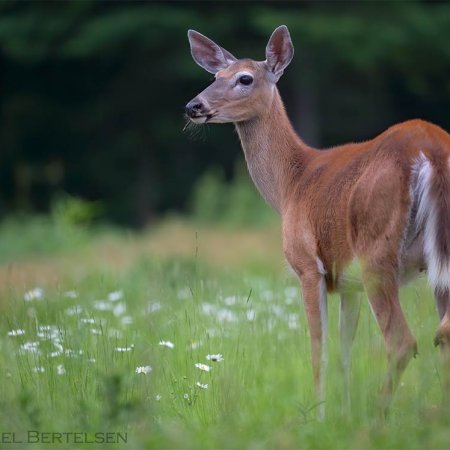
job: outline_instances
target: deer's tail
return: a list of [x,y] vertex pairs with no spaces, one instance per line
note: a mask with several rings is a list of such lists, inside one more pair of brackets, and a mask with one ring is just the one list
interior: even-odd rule
[[428,280],[436,292],[450,290],[450,162],[447,156],[440,155],[436,157],[433,155],[425,156],[422,152],[416,166],[417,180],[417,219],[416,223],[423,230],[424,242],[423,248],[428,271]]

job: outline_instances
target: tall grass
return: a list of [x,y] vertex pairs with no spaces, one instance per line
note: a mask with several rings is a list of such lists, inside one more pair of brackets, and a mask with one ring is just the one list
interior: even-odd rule
[[[0,325],[0,362],[2,381],[0,385],[0,428],[24,439],[28,430],[96,433],[102,431],[126,433],[128,442],[110,445],[115,448],[196,448],[281,448],[374,448],[447,448],[450,444],[449,416],[441,408],[439,355],[432,343],[437,321],[433,300],[423,281],[403,290],[402,300],[408,320],[419,342],[419,357],[409,365],[393,403],[390,416],[384,424],[379,421],[376,403],[386,364],[382,339],[368,308],[364,303],[353,352],[352,396],[353,412],[351,418],[343,414],[338,334],[338,298],[330,297],[330,357],[325,422],[317,422],[311,371],[308,331],[297,281],[289,275],[262,269],[224,267],[214,270],[193,252],[192,257],[165,259],[143,256],[122,272],[98,268],[80,277],[68,267],[57,285],[51,285],[40,291],[39,286],[13,287],[3,295]],[[223,361],[208,360],[207,355],[222,355]],[[88,444],[65,444],[65,447],[88,448]],[[41,444],[24,444],[24,448],[46,448]],[[198,363],[210,366],[209,372],[196,367]],[[11,444],[9,448],[20,448],[20,444]]]
[[[97,212],[96,206],[65,197],[55,204],[51,217],[13,219],[0,225],[0,279],[9,280],[0,290],[0,377],[0,437],[2,448],[46,448],[46,443],[27,443],[27,431],[88,433],[90,440],[99,432],[126,433],[127,443],[110,444],[115,448],[334,448],[447,448],[450,444],[449,416],[441,405],[439,354],[432,344],[437,321],[433,299],[423,280],[402,291],[402,301],[409,324],[418,339],[420,356],[409,365],[385,423],[380,423],[376,404],[386,365],[385,351],[380,333],[365,303],[362,310],[353,353],[352,396],[353,416],[344,415],[338,334],[338,298],[330,297],[330,355],[325,422],[317,422],[311,370],[308,332],[297,279],[276,269],[281,254],[259,253],[262,248],[273,248],[273,228],[266,232],[263,224],[274,224],[274,218],[245,177],[228,186],[219,175],[208,174],[201,181],[191,203],[196,221],[202,224],[198,234],[184,222],[171,223],[156,232],[157,245],[148,245],[148,234],[126,239],[117,233],[109,241],[97,242],[100,231],[89,228]],[[16,272],[21,270],[20,259],[39,268],[44,256],[46,263],[58,254],[67,255],[55,278],[10,276],[11,261]],[[117,257],[118,249],[127,254],[129,264],[99,264],[102,258]],[[72,440],[63,447],[95,448],[97,444],[78,444]],[[238,230],[243,226],[259,227],[253,235]],[[21,443],[11,444],[12,432]],[[207,228],[213,223],[215,232]]]

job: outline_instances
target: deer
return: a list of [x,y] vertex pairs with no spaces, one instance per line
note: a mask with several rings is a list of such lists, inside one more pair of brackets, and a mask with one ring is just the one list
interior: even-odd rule
[[[214,81],[184,107],[188,119],[195,124],[233,123],[239,136],[250,176],[260,194],[281,216],[283,250],[286,260],[300,280],[303,300],[309,329],[313,377],[319,418],[324,419],[326,394],[328,319],[327,293],[339,293],[339,329],[344,390],[343,403],[350,409],[351,367],[351,351],[359,318],[362,293],[366,293],[370,307],[383,336],[387,357],[387,369],[378,400],[382,416],[386,417],[400,379],[410,360],[417,355],[417,343],[408,326],[399,299],[399,288],[405,282],[425,271],[434,294],[439,320],[434,342],[439,347],[449,388],[450,357],[450,135],[438,126],[420,119],[409,120],[392,126],[374,138],[361,143],[350,143],[327,149],[317,149],[305,144],[295,131],[288,117],[277,86],[278,81],[294,57],[294,49],[288,28],[284,24],[274,30],[265,48],[265,60],[240,59],[197,31],[188,30],[191,55],[196,63],[214,76]],[[360,270],[360,282],[353,284],[348,271],[356,261]]]

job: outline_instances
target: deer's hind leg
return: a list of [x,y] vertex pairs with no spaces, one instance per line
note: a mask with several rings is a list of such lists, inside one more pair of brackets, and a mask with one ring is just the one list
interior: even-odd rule
[[346,292],[340,294],[339,326],[341,349],[341,360],[343,375],[343,409],[348,415],[351,410],[350,392],[351,380],[351,356],[352,346],[359,318],[361,302],[361,292]]
[[440,347],[441,356],[443,367],[443,392],[444,404],[448,404],[450,400],[450,293],[449,289],[435,289],[435,295],[440,322],[434,341],[436,346]]
[[365,267],[363,277],[371,308],[384,338],[388,359],[388,367],[381,393],[380,405],[385,416],[402,374],[411,358],[417,354],[417,342],[411,333],[400,305],[398,294],[398,271],[396,265],[391,263],[392,259]]

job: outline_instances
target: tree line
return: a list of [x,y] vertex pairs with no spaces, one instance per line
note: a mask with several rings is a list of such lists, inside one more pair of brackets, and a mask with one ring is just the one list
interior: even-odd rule
[[264,48],[272,29],[283,23],[289,27],[295,47],[295,58],[279,85],[293,124],[307,144],[323,147],[369,138],[396,122],[417,117],[430,120],[450,131],[450,47],[448,43],[450,28],[450,4],[421,2],[275,2],[126,2],[68,1],[64,2],[0,2],[0,218],[20,212],[35,213],[48,212],[55,198],[64,193],[102,203],[105,220],[140,226],[168,211],[185,211],[196,182],[204,172],[214,167],[220,167],[228,180],[232,180],[242,155],[232,125],[209,126],[191,132],[184,130],[183,105],[210,82],[210,77],[191,60],[186,34],[191,27],[214,39],[238,57],[264,58]]

